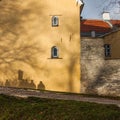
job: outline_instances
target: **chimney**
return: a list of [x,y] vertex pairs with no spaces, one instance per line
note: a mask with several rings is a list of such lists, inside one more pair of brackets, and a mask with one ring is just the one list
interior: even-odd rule
[[103,20],[105,21],[109,21],[110,20],[110,16],[109,12],[103,12],[102,17],[103,15]]
[[108,23],[111,28],[113,28],[113,26],[111,22],[110,23],[111,18],[110,20],[110,16],[109,12],[103,12],[102,17],[103,15],[103,20],[107,23]]
[[81,0],[76,0],[76,4],[79,5],[77,4],[82,5],[83,5],[83,1]]

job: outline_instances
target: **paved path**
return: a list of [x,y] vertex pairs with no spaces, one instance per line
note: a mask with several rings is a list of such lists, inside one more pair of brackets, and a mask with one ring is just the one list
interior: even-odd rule
[[103,104],[112,104],[116,105],[120,107],[120,100],[116,100],[103,98],[87,97],[81,95],[71,94],[59,93],[44,91],[33,90],[27,89],[21,89],[4,87],[0,87],[0,94],[4,94],[13,96],[24,97],[33,97],[46,98],[53,99],[68,100],[73,100],[78,101],[91,102]]

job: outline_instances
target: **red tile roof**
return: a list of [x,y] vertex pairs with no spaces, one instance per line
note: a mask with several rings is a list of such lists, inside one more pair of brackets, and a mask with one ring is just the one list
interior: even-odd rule
[[120,20],[110,20],[110,22],[111,22],[113,26],[120,27]]
[[[111,26],[106,22],[102,20],[81,20],[81,32],[89,32],[94,31],[98,33],[106,33],[111,31]],[[115,21],[114,25],[116,23]]]

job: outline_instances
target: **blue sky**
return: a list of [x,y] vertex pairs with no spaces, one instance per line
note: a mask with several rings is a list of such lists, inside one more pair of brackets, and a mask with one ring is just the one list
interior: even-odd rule
[[111,19],[120,19],[120,0],[83,0],[85,4],[83,9],[82,14],[83,18],[94,19],[102,19],[102,13],[103,11],[108,12],[110,12],[110,15]]

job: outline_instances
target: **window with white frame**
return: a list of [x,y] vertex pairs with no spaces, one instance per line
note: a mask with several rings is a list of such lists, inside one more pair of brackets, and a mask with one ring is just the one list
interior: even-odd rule
[[52,26],[55,27],[59,25],[59,20],[58,16],[53,16],[52,19]]
[[106,44],[104,45],[105,49],[105,57],[110,57],[111,55],[111,45],[110,44]]
[[59,56],[59,51],[57,47],[55,46],[54,45],[51,49],[51,57],[54,58],[58,58]]

